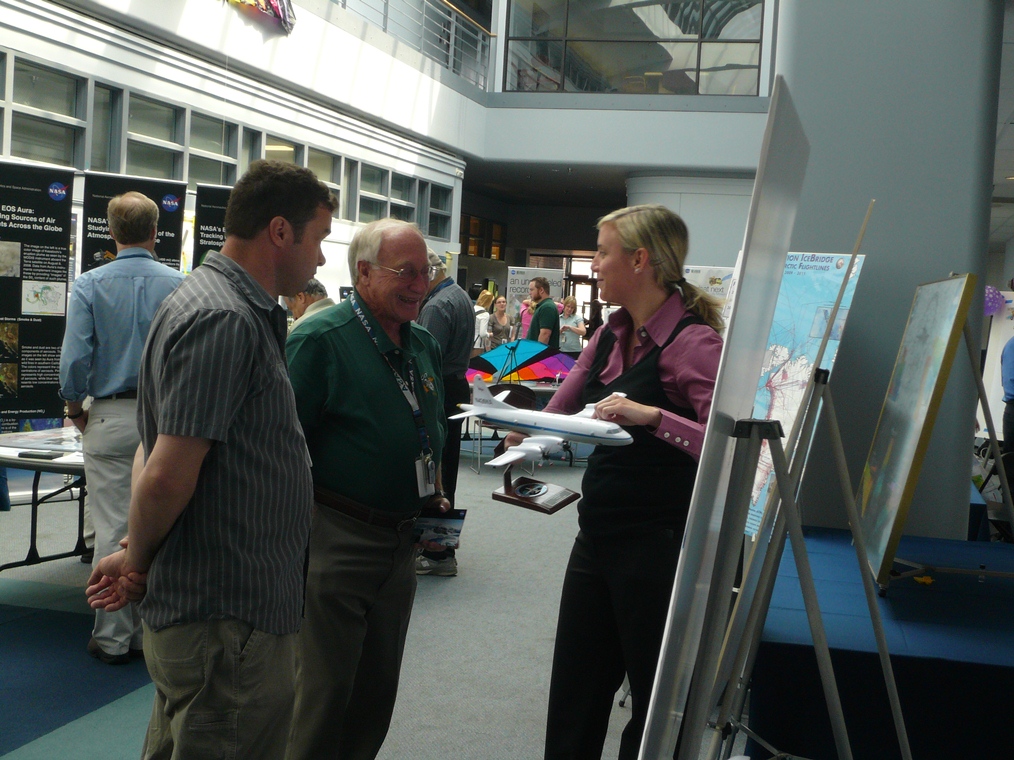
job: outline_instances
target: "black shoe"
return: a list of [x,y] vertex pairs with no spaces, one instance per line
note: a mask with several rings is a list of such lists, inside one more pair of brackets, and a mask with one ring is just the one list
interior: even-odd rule
[[81,563],[90,565],[93,561],[94,557],[94,548],[87,548],[85,552],[80,555],[80,559]]
[[91,656],[106,664],[113,665],[122,665],[131,662],[131,656],[129,652],[123,654],[113,655],[104,651],[93,637],[89,641],[86,649]]

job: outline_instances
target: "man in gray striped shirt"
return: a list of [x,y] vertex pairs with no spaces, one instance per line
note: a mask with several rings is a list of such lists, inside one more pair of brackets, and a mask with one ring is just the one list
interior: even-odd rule
[[320,245],[330,232],[336,199],[311,172],[283,162],[256,161],[233,189],[225,216],[226,241],[220,254],[214,253],[165,301],[153,320],[140,371],[138,415],[144,458],[137,456],[126,549],[100,561],[88,587],[92,606],[108,608],[139,599],[145,630],[145,657],[157,691],[143,756],[275,758],[282,756],[291,720],[295,673],[295,640],[302,613],[306,548],[313,497],[309,455],[299,422],[285,362],[286,321],[277,296],[299,293],[324,259]]

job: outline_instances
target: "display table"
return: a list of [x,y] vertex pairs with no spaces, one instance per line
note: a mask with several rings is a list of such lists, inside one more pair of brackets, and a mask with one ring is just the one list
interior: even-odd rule
[[[83,536],[85,489],[84,468],[80,434],[75,427],[0,435],[0,466],[16,469],[34,471],[31,504],[31,522],[29,547],[25,559],[0,565],[0,570],[82,555],[86,550]],[[78,489],[78,533],[75,547],[70,551],[40,556],[37,545],[39,508],[44,504],[73,489]],[[73,480],[57,490],[40,495],[39,488],[42,473],[54,473],[74,476]]]
[[[1007,720],[1014,706],[1014,579],[933,572],[927,585],[910,578],[892,582],[885,597],[878,600],[914,758],[1014,758],[1014,743]],[[900,759],[887,695],[850,533],[808,528],[806,541],[853,754],[857,758]],[[780,750],[809,758],[835,758],[836,753],[791,549],[788,545],[781,564],[753,674],[748,723],[753,730]],[[902,538],[897,557],[942,567],[1014,571],[1014,545],[906,537]],[[746,753],[754,760],[771,756],[752,742]]]

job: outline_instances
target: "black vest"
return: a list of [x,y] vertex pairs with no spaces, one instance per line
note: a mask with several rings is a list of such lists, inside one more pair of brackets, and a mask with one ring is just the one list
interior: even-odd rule
[[[626,446],[597,446],[590,457],[582,485],[583,497],[578,505],[580,529],[591,535],[627,534],[662,528],[683,533],[697,469],[697,462],[681,448],[656,437],[641,426],[624,427],[633,436],[633,443]],[[657,346],[639,361],[607,385],[599,379],[617,338],[608,325],[604,327],[583,392],[583,404],[595,403],[615,392],[623,392],[633,401],[665,410],[694,421],[698,419],[693,409],[678,407],[666,396],[658,373],[658,360],[662,350],[670,344],[684,328],[692,324],[705,324],[700,317],[688,313],[676,326],[664,344]]]

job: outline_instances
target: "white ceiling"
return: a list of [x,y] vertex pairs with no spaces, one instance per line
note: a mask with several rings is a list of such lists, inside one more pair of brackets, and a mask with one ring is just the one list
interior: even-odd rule
[[996,150],[994,168],[993,200],[990,219],[990,232],[989,243],[991,251],[1002,250],[1014,237],[1014,179],[1006,179],[1014,176],[1014,0],[1007,0],[1005,9],[1004,28],[997,116]]

